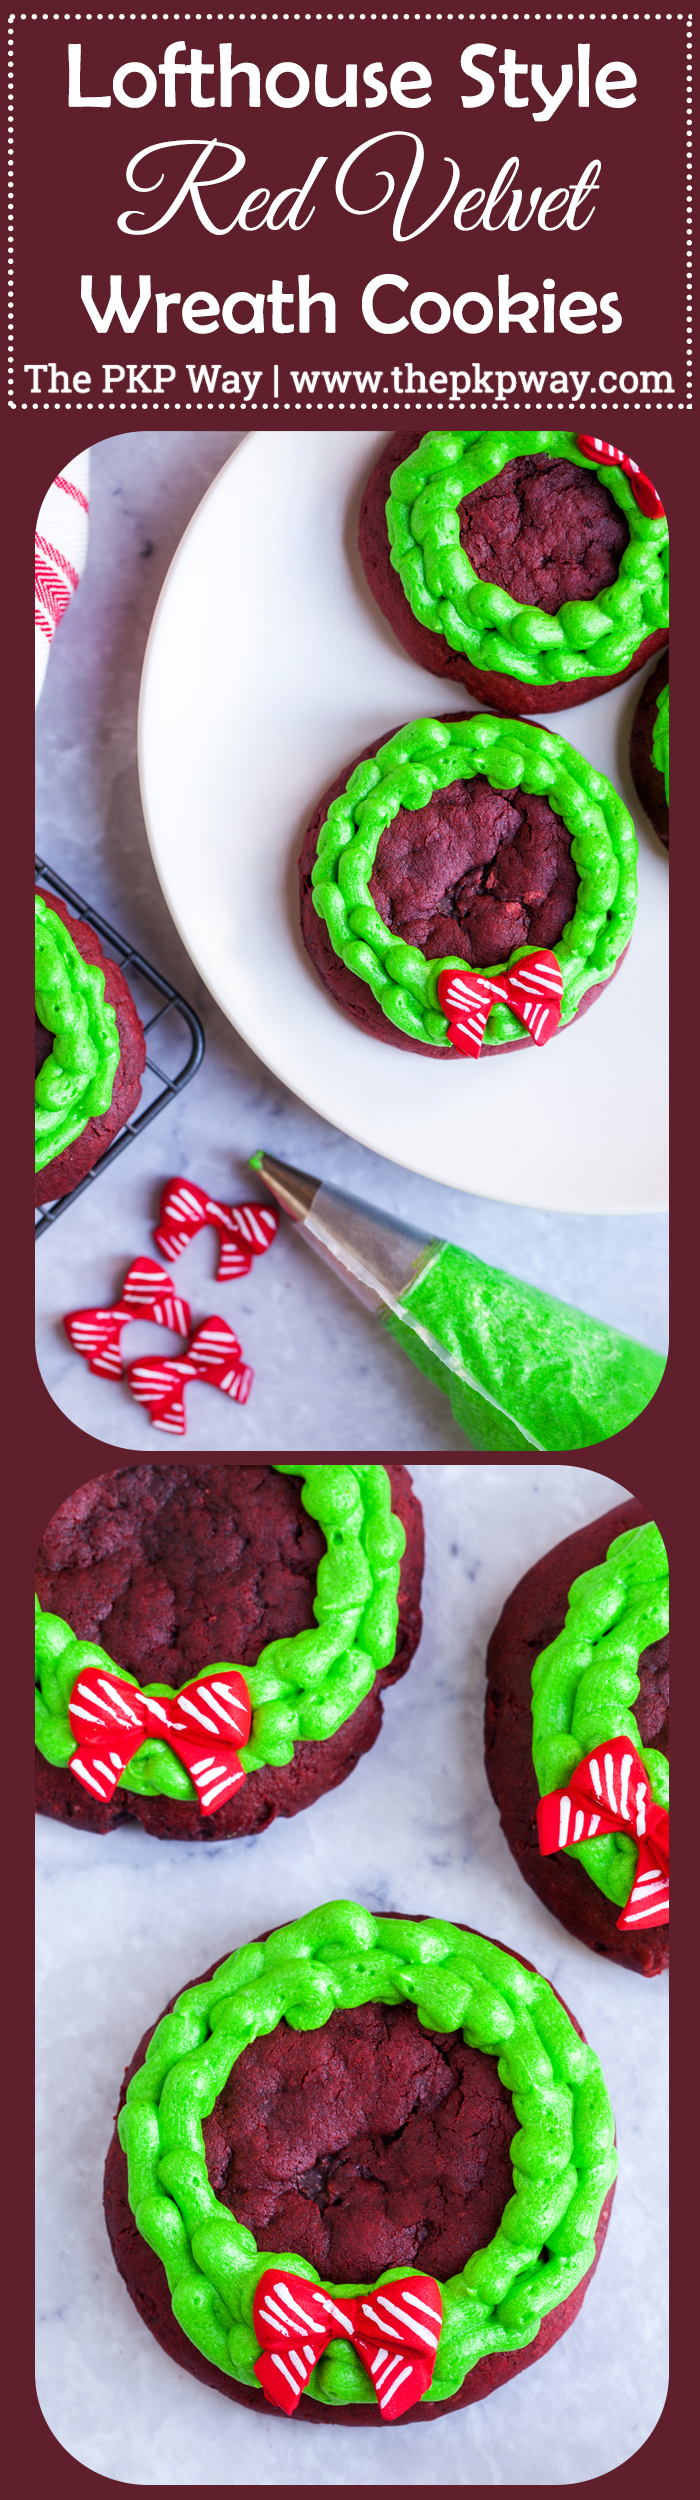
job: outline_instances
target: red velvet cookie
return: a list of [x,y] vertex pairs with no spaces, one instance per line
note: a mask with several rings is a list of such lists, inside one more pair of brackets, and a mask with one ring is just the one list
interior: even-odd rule
[[[37,1207],[66,1196],[88,1173],[139,1104],[146,1053],[144,1030],[124,974],[113,960],[105,956],[97,932],[86,922],[73,918],[61,898],[40,888],[46,906],[62,920],[83,959],[105,972],[104,1000],[114,1007],[120,1042],[120,1054],[109,1107],[103,1114],[90,1118],[79,1137],[35,1175],[35,1203]],[[53,1038],[35,1017],[35,1073],[39,1072],[52,1047]]]
[[[566,601],[591,600],[614,583],[630,536],[626,518],[593,468],[587,471],[566,458],[527,453],[507,461],[500,473],[466,495],[460,508],[460,542],[479,579],[509,592],[517,601],[553,616]],[[669,640],[667,627],[643,635],[627,666],[613,672],[532,685],[504,669],[482,669],[415,614],[391,559],[386,507],[393,472],[425,439],[419,432],[396,433],[379,458],[367,484],[360,513],[359,549],[369,587],[385,618],[412,659],[435,675],[466,685],[479,701],[504,712],[528,716],[572,707],[624,682]]]
[[[460,2028],[437,2031],[420,2019],[413,2003],[370,2000],[329,2014],[319,2027],[281,2021],[241,2051],[202,2126],[206,2176],[220,2207],[251,2234],[258,2253],[280,2251],[288,2274],[293,2256],[303,2258],[329,2286],[376,2282],[389,2269],[416,2269],[438,2286],[454,2282],[477,2252],[491,2247],[515,2188],[511,2149],[519,2124],[510,2092],[500,2078],[498,2057],[466,2044]],[[263,2389],[230,2375],[193,2344],[174,2311],[161,2258],[142,2236],[129,2201],[127,2156],[116,2124],[105,2165],[104,2212],[115,2261],[139,2314],[164,2351],[206,2385],[265,2415],[273,2410]],[[424,2423],[484,2398],[542,2357],[574,2322],[603,2248],[614,2191],[614,2153],[599,2195],[593,2261],[575,2287],[543,2316],[534,2340],[511,2350],[488,2350],[447,2398],[409,2404],[401,2420]],[[307,2421],[382,2426],[376,2402],[324,2403],[303,2392],[293,2416]],[[118,2107],[123,2112],[129,2084],[142,2067],[157,2024],[146,2032],[125,2074]],[[530,1973],[533,1965],[499,1947],[495,1951]],[[213,1965],[196,1987],[208,1984],[221,1965]],[[574,2015],[568,2015],[576,2036],[585,2039]],[[475,1933],[454,1922],[460,1935]]]
[[[488,1646],[485,1727],[486,1771],[508,1844],[527,1883],[567,1930],[604,1958],[651,1977],[668,1967],[669,1926],[642,1927],[632,1933],[619,1931],[619,1905],[596,1886],[583,1864],[562,1848],[551,1855],[541,1854],[536,1816],[540,1793],[533,1760],[532,1672],[538,1657],[563,1631],[572,1584],[583,1574],[604,1563],[614,1539],[647,1523],[648,1515],[637,1501],[629,1500],[558,1544],[528,1571],[510,1594]],[[666,1634],[643,1649],[638,1664],[639,1695],[630,1705],[642,1747],[652,1747],[669,1759],[669,1640]]]
[[[41,1608],[82,1641],[95,1643],[142,1688],[182,1688],[224,1661],[252,1674],[270,1642],[308,1639],[319,1616],[319,1566],[329,1572],[327,1539],[317,1518],[304,1508],[297,1472],[223,1460],[214,1464],[144,1465],[114,1470],[81,1486],[55,1513],[43,1536],[38,1556],[37,1591]],[[205,1814],[195,1794],[141,1793],[118,1784],[109,1803],[87,1792],[67,1763],[77,1741],[69,1735],[57,1762],[65,1719],[38,1720],[39,1743],[47,1742],[54,1759],[36,1753],[38,1810],[83,1829],[104,1832],[133,1817],[157,1837],[212,1841],[262,1830],[278,1815],[291,1816],[345,1779],[380,1734],[383,1690],[407,1670],[421,1634],[420,1593],[423,1557],[422,1513],[405,1467],[300,1469],[299,1477],[329,1480],[326,1518],[335,1550],[348,1554],[337,1502],[360,1498],[362,1534],[383,1543],[371,1603],[387,1584],[387,1548],[395,1631],[367,1646],[362,1699],[327,1711],[330,1734],[289,1738],[281,1758],[251,1769],[229,1801]],[[379,1478],[384,1515],[373,1514],[364,1480]]]
[[656,726],[659,697],[669,682],[669,656],[667,651],[662,657],[645,684],[634,714],[630,744],[630,766],[634,783],[643,807],[664,847],[669,849],[669,808],[663,771],[657,767],[652,754],[652,744]]
[[[385,926],[395,938],[419,947],[427,960],[456,955],[477,970],[509,958],[518,947],[553,949],[574,916],[579,885],[568,828],[543,794],[493,788],[481,774],[436,790],[428,804],[415,811],[402,806],[381,835],[370,885],[371,897]],[[371,987],[336,952],[329,928],[315,907],[313,879],[320,833],[333,801],[344,792],[353,771],[401,731],[393,728],[364,748],[320,798],[305,832],[299,862],[301,928],[306,949],[325,988],[363,1032],[394,1047],[444,1061],[459,1061],[458,1051],[414,1038],[389,1021]],[[485,1041],[481,1056],[534,1047],[528,1031],[498,1046]],[[575,1010],[575,1018],[585,1014],[608,984],[594,981]],[[474,716],[459,713],[438,716],[447,727]],[[623,946],[609,978],[613,978],[628,950]]]
[[617,579],[621,557],[629,543],[628,523],[594,472],[579,469],[569,460],[539,454],[516,457],[495,477],[466,496],[460,512],[460,540],[480,580],[504,587],[519,601],[555,615],[565,601],[591,599]]
[[253,2232],[259,2251],[295,2250],[333,2283],[371,2279],[387,2266],[418,2265],[443,2279],[462,2270],[472,2252],[492,2239],[512,2189],[510,2149],[517,2124],[511,2096],[499,2081],[497,2060],[468,2047],[459,2031],[439,2036],[422,2028],[413,2006],[368,2004],[333,2013],[321,2032],[295,2033],[284,2019],[273,2034],[255,2040],[238,2061],[203,2128],[210,2184],[237,2219]]

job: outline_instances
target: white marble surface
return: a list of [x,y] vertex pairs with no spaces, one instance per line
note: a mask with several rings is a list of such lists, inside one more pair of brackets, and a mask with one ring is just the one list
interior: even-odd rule
[[[427,1525],[426,1630],[412,1670],[386,1697],[383,1734],[344,1787],[299,1817],[251,1840],[215,1846],[161,1844],[131,1826],[104,1840],[38,1821],[39,1970],[39,2397],[46,2419],[64,2449],[98,2474],[137,2485],[554,2485],[598,2477],[637,2452],[659,2416],[665,2393],[666,2103],[666,1986],[605,1965],[564,1933],[523,1883],[504,1841],[485,1778],[482,1749],[484,1651],[490,1631],[514,1579],[557,1539],[612,1505],[622,1489],[608,1478],[575,1468],[423,1465],[413,1470]],[[114,2267],[101,2213],[101,2178],[120,2078],[142,2032],[172,1993],[233,1945],[328,1898],[357,1897],[371,1908],[429,1912],[474,1924],[532,1958],[569,2002],[601,2058],[617,2119],[621,2171],[605,2251],[577,2323],[546,2358],[484,2403],[434,2423],[383,2430],[308,2425],[253,2415],[199,2384],[165,2357],[143,2326]]]
[[[37,1349],[41,1372],[58,1406],[83,1429],[123,1447],[151,1450],[166,1446],[123,1384],[98,1381],[68,1346],[60,1325],[64,1311],[112,1300],[133,1257],[154,1252],[151,1234],[163,1182],[177,1172],[189,1174],[224,1199],[252,1193],[246,1159],[258,1145],[464,1246],[661,1349],[666,1347],[667,1267],[666,1224],[663,1217],[563,1216],[505,1206],[440,1187],[363,1150],[309,1110],[265,1069],[224,1018],[193,971],[157,884],[143,825],[136,764],[136,716],[141,663],[155,602],[173,553],[199,499],[239,438],[213,432],[156,436],[126,433],[92,450],[89,553],[85,573],[55,640],[37,718],[37,845],[43,856],[138,946],[200,1010],[208,1036],[205,1063],[192,1084],[46,1234],[37,1248]],[[198,1319],[220,1310],[236,1329],[256,1376],[249,1404],[241,1410],[201,1383],[188,1392],[186,1448],[384,1448],[462,1452],[468,1445],[441,1393],[422,1377],[285,1224],[271,1253],[241,1285],[220,1289],[214,1283],[214,1236],[202,1234],[175,1271]],[[171,1337],[140,1326],[123,1337],[124,1356],[171,1349]]]

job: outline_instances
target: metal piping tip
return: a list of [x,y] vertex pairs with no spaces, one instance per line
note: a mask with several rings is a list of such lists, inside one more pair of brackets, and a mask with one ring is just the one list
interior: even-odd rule
[[259,1172],[266,1185],[286,1213],[295,1221],[303,1221],[310,1211],[320,1186],[317,1179],[279,1161],[261,1150],[251,1158],[251,1168]]
[[340,1276],[365,1306],[376,1312],[385,1307],[391,1308],[438,1253],[439,1245],[413,1227],[330,1184],[323,1183],[284,1164],[260,1151],[251,1159],[280,1205],[303,1229],[318,1256]]

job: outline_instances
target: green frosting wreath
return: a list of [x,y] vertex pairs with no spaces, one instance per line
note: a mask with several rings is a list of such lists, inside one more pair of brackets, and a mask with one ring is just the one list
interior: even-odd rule
[[663,777],[667,807],[670,803],[669,798],[669,707],[670,681],[660,691],[658,698],[652,736],[652,761],[656,769]]
[[121,1047],[115,1009],[105,998],[105,973],[99,966],[86,963],[60,917],[39,893],[35,896],[36,1012],[43,1026],[54,1035],[53,1049],[35,1078],[35,1170],[40,1171],[83,1134],[90,1118],[106,1113],[111,1103]]
[[[314,907],[326,923],[335,954],[369,986],[388,1020],[415,1039],[447,1048],[449,1026],[438,999],[438,979],[445,969],[464,970],[463,958],[454,955],[429,961],[419,948],[394,937],[378,913],[369,888],[380,837],[401,808],[418,810],[457,779],[484,775],[495,789],[543,794],[570,831],[579,884],[574,914],[553,951],[563,972],[561,1023],[569,1023],[589,989],[610,976],[632,933],[637,901],[637,841],[631,816],[608,780],[562,737],[531,722],[476,714],[445,723],[429,718],[410,723],[352,772],[344,792],[334,799],[319,833],[312,879]],[[523,1026],[508,1006],[496,1005],[489,1015],[484,1038],[489,1047],[523,1039]],[[536,949],[521,945],[503,963],[487,968],[490,974],[504,971]]]
[[[246,1774],[266,1765],[280,1767],[292,1761],[295,1741],[327,1739],[346,1722],[372,1687],[377,1673],[392,1661],[396,1643],[400,1566],[406,1531],[391,1510],[391,1480],[382,1466],[295,1466],[284,1463],[274,1471],[301,1477],[303,1506],[322,1528],[328,1550],[319,1562],[314,1610],[318,1627],[265,1645],[255,1666],[242,1668],[253,1706],[251,1738],[238,1754]],[[91,1667],[104,1670],[133,1686],[139,1681],[94,1643],[78,1640],[60,1617],[43,1612],[36,1599],[36,1746],[53,1766],[66,1768],[77,1748],[67,1709],[78,1674]],[[166,1741],[147,1738],[135,1753],[116,1785],[144,1795],[196,1801],[196,1790],[186,1770]],[[147,1694],[172,1699],[176,1688],[160,1681],[140,1688]]]
[[[207,2175],[202,2127],[244,2046],[285,2021],[298,2032],[322,2028],[333,2010],[370,2003],[414,2003],[421,2024],[442,2032],[460,2027],[467,2044],[497,2058],[500,2080],[511,2093],[520,2128],[511,2145],[514,2191],[492,2240],[442,2287],[443,2324],[431,2387],[421,2401],[430,2406],[457,2393],[467,2373],[487,2354],[518,2351],[533,2341],[542,2319],[571,2294],[594,2261],[597,2219],[617,2169],[613,2116],[598,2058],[581,2040],[548,1982],[495,1944],[436,1919],[377,1918],[355,1903],[339,1901],[318,1908],[268,1938],[235,1951],[208,1981],[184,1991],[153,2033],[143,2065],[130,2080],[118,2132],[127,2157],[129,2201],[139,2233],[165,2266],[174,2317],[195,2347],[229,2376],[258,2391],[253,2365],[261,2352],[252,2324],[254,2290],[266,2269],[290,2268],[314,2284],[322,2280],[311,2264],[295,2254],[258,2254],[254,2237],[215,2196]],[[357,2354],[342,2340],[333,2340],[311,2375],[308,2394],[330,2407],[377,2400]],[[355,2296],[373,2286],[324,2284],[334,2295]],[[404,2266],[386,2270],[377,2280],[384,2284],[418,2270]]]
[[[416,450],[393,471],[386,513],[392,563],[415,618],[481,670],[505,672],[529,685],[547,686],[625,670],[646,636],[669,625],[667,520],[645,518],[620,467],[597,463],[579,451],[575,432],[537,431],[426,432]],[[592,599],[565,601],[553,617],[536,606],[517,601],[505,588],[480,580],[460,543],[459,507],[467,494],[498,474],[517,456],[540,453],[563,458],[596,475],[625,515],[630,535],[615,582]]]
[[[539,1654],[532,1671],[533,1762],[541,1796],[565,1786],[578,1764],[599,1745],[617,1736],[629,1738],[645,1767],[656,1804],[669,1809],[669,1765],[663,1753],[642,1745],[632,1707],[640,1692],[638,1666],[641,1653],[668,1631],[668,1562],[660,1531],[651,1523],[623,1533],[611,1543],[605,1562],[580,1575],[571,1586],[564,1630]],[[569,1845],[566,1854],[579,1859],[597,1888],[619,1907],[626,1906],[635,1879],[638,1851],[633,1839],[616,1833]]]

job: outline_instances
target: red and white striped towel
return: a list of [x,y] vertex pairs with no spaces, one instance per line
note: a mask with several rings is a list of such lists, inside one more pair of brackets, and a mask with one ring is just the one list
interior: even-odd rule
[[35,532],[35,704],[41,692],[54,633],[78,583],[86,559],[88,532],[89,451],[85,451],[64,466],[50,487],[41,505]]

